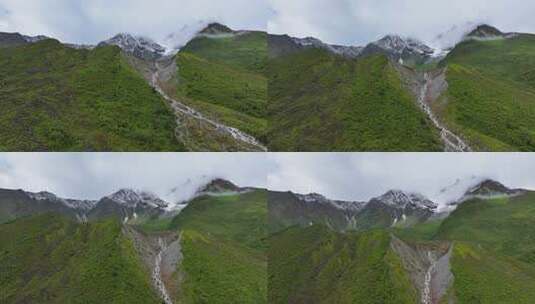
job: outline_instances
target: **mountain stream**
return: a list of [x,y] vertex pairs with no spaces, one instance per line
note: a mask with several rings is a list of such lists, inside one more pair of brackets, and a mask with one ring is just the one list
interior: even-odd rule
[[431,110],[430,106],[427,104],[426,100],[429,94],[430,88],[433,84],[433,80],[427,71],[424,75],[425,82],[420,90],[420,94],[417,99],[418,103],[423,111],[424,111],[436,127],[440,132],[441,138],[445,146],[445,152],[471,152],[471,148],[459,137],[445,127],[435,116]]
[[161,73],[168,73],[162,65],[160,61],[155,61],[155,71],[152,73],[151,84],[160,95],[169,102],[173,110],[176,112],[212,126],[219,132],[230,135],[234,140],[245,143],[250,146],[254,147],[258,150],[267,151],[266,147],[259,143],[259,141],[252,136],[232,127],[230,127],[214,121],[206,117],[202,114],[194,109],[172,98],[165,92],[159,84]]

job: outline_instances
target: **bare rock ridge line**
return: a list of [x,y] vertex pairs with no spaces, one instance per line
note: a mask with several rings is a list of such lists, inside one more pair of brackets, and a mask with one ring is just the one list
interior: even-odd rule
[[[194,109],[170,97],[162,88],[158,82],[163,78],[168,78],[170,65],[169,62],[164,68],[165,60],[155,60],[154,69],[151,78],[151,85],[163,98],[169,102],[173,110],[177,113],[179,113],[208,124],[215,128],[219,132],[224,133],[231,136],[235,140],[242,142],[259,150],[263,151],[267,151],[266,147],[259,143],[259,141],[252,136],[236,128],[230,127],[214,121],[206,117],[202,114]],[[177,119],[177,124],[181,124],[178,118]]]
[[439,76],[432,77],[429,72],[425,72],[423,76],[423,84],[420,89],[420,93],[417,99],[420,108],[424,111],[435,126],[440,132],[441,138],[445,146],[445,152],[472,152],[471,148],[458,136],[451,131],[443,124],[439,121],[432,111],[427,101],[430,96],[430,89],[434,84],[434,80],[444,76],[442,71]]

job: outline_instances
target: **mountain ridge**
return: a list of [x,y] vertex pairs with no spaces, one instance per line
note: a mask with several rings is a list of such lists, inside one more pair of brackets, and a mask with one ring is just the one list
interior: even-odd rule
[[442,218],[448,215],[464,202],[476,198],[487,200],[503,197],[513,197],[521,195],[530,191],[523,189],[509,189],[502,184],[490,179],[485,179],[473,186],[467,185],[463,195],[453,202],[445,201],[438,203],[434,202],[422,194],[397,190],[390,190],[379,196],[371,198],[367,202],[344,201],[331,200],[320,194],[315,193],[307,194],[298,194],[290,191],[284,192],[270,191],[268,201],[271,217],[274,221],[270,224],[272,230],[277,230],[283,227],[295,225],[306,226],[314,224],[323,224],[335,230],[345,231],[367,229],[377,227],[400,227],[411,226],[437,218]]

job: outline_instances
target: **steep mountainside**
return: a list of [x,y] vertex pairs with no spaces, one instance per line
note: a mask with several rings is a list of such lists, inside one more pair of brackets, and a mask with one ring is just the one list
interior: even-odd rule
[[[173,62],[167,64],[171,72],[166,79],[160,79],[164,91],[170,96],[202,113],[206,117],[230,127],[236,128],[253,137],[258,141],[265,142],[267,90],[267,80],[265,74],[267,59],[267,50],[266,33],[250,31],[220,31],[221,24],[212,24],[206,28],[180,50]],[[192,150],[205,150],[213,145],[207,138],[205,142],[191,142]],[[253,142],[252,147],[241,147],[241,149],[262,149],[261,144]],[[218,144],[229,149],[233,149],[230,143],[222,142]]]
[[109,151],[260,151],[266,148],[260,143],[265,141],[267,88],[265,69],[267,62],[266,32],[235,31],[216,23],[206,27],[181,49],[167,49],[149,38],[126,33],[121,33],[96,45],[63,44],[43,36],[30,37],[15,33],[0,33],[0,96],[5,110],[0,115],[0,126],[5,132],[0,134],[0,150]]
[[390,247],[390,237],[387,232],[379,231],[343,234],[335,232],[319,225],[315,225],[307,228],[290,228],[270,236],[268,278],[269,276],[269,303],[411,303],[417,303],[418,295],[415,288],[411,286],[409,275],[404,270],[400,259]]
[[238,187],[227,180],[215,179],[199,189],[197,196],[180,209],[170,210],[167,203],[149,192],[123,189],[96,201],[81,201],[64,199],[47,192],[32,193],[19,190],[0,190],[0,289],[8,291],[0,295],[1,303],[166,303],[227,303],[235,301],[241,303],[267,303],[267,260],[266,256],[267,216],[266,191]]
[[14,47],[0,48],[0,98],[3,110],[0,114],[0,150],[47,151],[175,151],[185,149],[176,140],[174,136],[175,123],[173,114],[169,110],[164,101],[128,64],[118,47],[105,46],[90,50],[67,47],[54,40],[47,39]]
[[[457,209],[447,214],[441,214],[434,203],[418,195],[391,191],[356,208],[347,208],[341,213],[344,205],[317,195],[307,195],[305,200],[299,200],[299,195],[288,193],[276,193],[268,198],[270,231],[269,268],[269,299],[274,303],[425,303],[530,303],[534,301],[535,255],[534,221],[535,199],[534,191],[511,189],[496,181],[483,180],[473,186],[467,187],[465,194],[454,203]],[[346,227],[334,226],[343,216],[354,209],[356,223],[370,221],[372,230],[363,229],[356,224],[356,231],[347,232]],[[405,225],[390,225],[393,216],[402,216],[416,209],[421,221],[406,220]],[[375,210],[377,205],[381,205],[382,215],[391,214],[385,219],[366,210]],[[357,288],[362,282],[367,288]]]
[[185,276],[178,299],[183,303],[267,303],[267,279],[266,274],[267,262],[266,253],[267,219],[266,192],[261,190],[240,194],[225,196],[202,196],[192,201],[172,222],[170,227],[181,231],[184,260],[182,264]]
[[535,127],[535,114],[533,105],[535,101],[535,35],[521,34],[502,34],[498,36],[499,31],[494,28],[495,35],[482,37],[483,34],[476,30],[475,38],[466,40],[455,47],[441,65],[446,67],[447,92],[434,105],[434,109],[445,121],[452,128],[464,134],[472,146],[479,150],[531,151],[535,150],[535,139],[533,131]]
[[269,147],[276,151],[358,150],[363,151],[431,151],[440,150],[464,152],[469,151],[534,151],[534,112],[535,90],[533,72],[535,65],[535,35],[518,33],[504,33],[489,25],[480,25],[458,37],[457,44],[445,49],[436,49],[414,39],[390,35],[362,47],[329,45],[317,39],[270,35],[268,39],[270,62],[268,72],[269,83],[268,124]]
[[0,302],[7,303],[161,303],[151,288],[149,277],[142,265],[140,258],[136,255],[132,242],[122,234],[119,222],[111,220],[89,224],[77,224],[58,215],[46,214],[22,219],[5,224],[0,224],[0,287]]
[[[296,52],[272,57],[268,66],[269,92],[268,115],[269,119],[268,132],[269,148],[274,151],[437,151],[443,150],[438,133],[431,122],[414,101],[412,93],[405,87],[394,63],[390,62],[385,55],[371,55],[355,59],[347,58],[319,48],[306,48]],[[280,44],[272,46],[279,48]]]

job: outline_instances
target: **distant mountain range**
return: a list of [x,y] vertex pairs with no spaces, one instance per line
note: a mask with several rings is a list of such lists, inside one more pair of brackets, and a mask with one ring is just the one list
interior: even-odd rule
[[[0,223],[27,216],[48,213],[57,213],[80,222],[84,222],[112,217],[120,220],[124,223],[137,223],[152,218],[173,216],[187,205],[187,202],[167,202],[151,192],[129,189],[121,189],[98,200],[82,200],[61,198],[50,192],[29,192],[22,190],[16,190],[0,189]],[[212,196],[230,194],[235,195],[253,190],[249,188],[241,188],[228,181],[216,178],[208,182],[197,190],[189,202],[200,196]]]
[[[520,33],[505,33],[490,25],[482,24],[468,27],[454,44],[434,42],[435,47],[412,38],[390,35],[364,46],[349,46],[331,45],[314,38],[296,38],[285,35],[268,35],[270,63],[268,111],[272,122],[268,127],[269,149],[277,151],[531,151],[535,149],[532,132],[535,114],[528,105],[535,100],[535,88],[532,75],[533,65],[530,54],[535,50],[535,35]],[[446,40],[448,33],[436,40]]]
[[[512,197],[524,194],[528,190],[516,189],[510,189],[495,181],[486,179],[474,184],[465,184],[464,194],[454,199],[437,203],[418,193],[409,193],[399,190],[391,190],[380,196],[371,199],[367,202],[354,202],[331,200],[319,194],[297,194],[290,192],[269,192],[269,198],[270,226],[274,231],[287,226],[297,225],[306,226],[316,224],[322,224],[333,229],[341,231],[361,230],[373,228],[398,227],[407,227],[440,217],[445,217],[455,209],[461,203],[475,198],[484,199],[491,199],[503,197]],[[441,194],[445,197],[453,197],[445,193],[449,190],[444,188]]]

